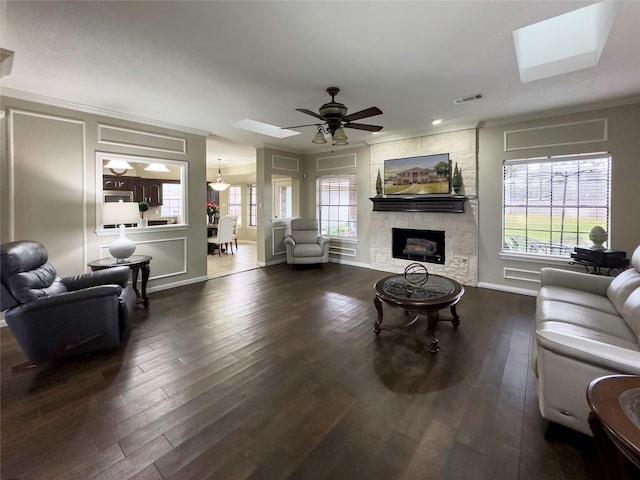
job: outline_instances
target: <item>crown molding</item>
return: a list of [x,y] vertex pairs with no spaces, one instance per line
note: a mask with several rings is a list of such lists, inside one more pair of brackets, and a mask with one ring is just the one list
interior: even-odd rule
[[96,115],[105,116],[112,118],[178,131],[196,135],[207,136],[211,134],[211,132],[182,125],[165,122],[129,114],[89,106],[68,101],[8,88],[2,88],[1,96],[27,101],[35,102],[51,106],[73,110]]
[[558,109],[518,116],[508,117],[497,120],[486,121],[478,123],[478,128],[486,128],[500,126],[504,125],[553,117],[587,112],[630,105],[640,103],[640,96],[634,96],[617,99],[609,101]]
[[464,130],[475,129],[479,127],[479,123],[468,123],[464,124],[457,124],[431,129],[395,134],[370,140],[366,142],[367,145],[371,145],[391,142],[395,141],[434,135],[449,133]]

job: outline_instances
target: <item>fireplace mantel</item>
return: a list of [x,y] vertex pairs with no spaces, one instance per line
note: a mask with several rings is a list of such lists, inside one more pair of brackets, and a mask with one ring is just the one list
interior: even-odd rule
[[467,197],[460,195],[436,194],[417,196],[385,196],[369,198],[373,203],[373,211],[419,212],[463,213],[465,204]]

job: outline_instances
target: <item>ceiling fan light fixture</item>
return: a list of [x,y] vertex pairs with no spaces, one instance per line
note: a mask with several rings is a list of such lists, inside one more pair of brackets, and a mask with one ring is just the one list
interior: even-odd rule
[[314,137],[312,141],[312,143],[318,144],[322,144],[327,143],[323,133],[320,128],[318,130]]
[[333,135],[333,144],[336,145],[348,145],[348,138],[345,133],[343,128],[341,127],[337,129]]
[[220,164],[221,160],[222,159],[218,159],[219,161],[219,168],[218,172],[216,176],[216,181],[208,185],[214,190],[219,191],[227,190],[225,189],[229,188],[230,184],[224,182],[221,172]]

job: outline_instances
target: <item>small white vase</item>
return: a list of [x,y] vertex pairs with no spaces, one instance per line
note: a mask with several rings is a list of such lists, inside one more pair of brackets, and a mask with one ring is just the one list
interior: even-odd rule
[[135,252],[136,246],[133,242],[126,237],[125,232],[125,225],[121,223],[119,237],[109,246],[109,250],[112,256],[118,260],[123,261],[127,259]]
[[148,219],[144,218],[141,218],[139,222],[138,221],[138,226],[144,228],[148,227]]

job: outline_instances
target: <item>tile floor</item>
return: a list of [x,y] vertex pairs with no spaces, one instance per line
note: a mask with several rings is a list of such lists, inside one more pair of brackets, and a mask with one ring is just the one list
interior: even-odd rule
[[258,268],[257,261],[257,251],[256,242],[244,241],[239,241],[237,251],[234,245],[233,254],[223,252],[220,257],[216,249],[215,254],[207,254],[207,272],[209,278],[215,278],[231,274]]

